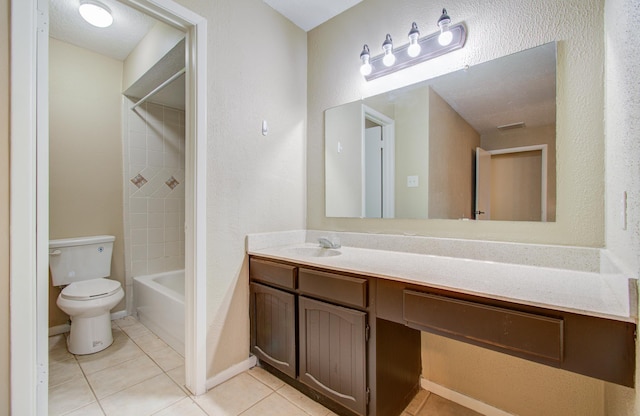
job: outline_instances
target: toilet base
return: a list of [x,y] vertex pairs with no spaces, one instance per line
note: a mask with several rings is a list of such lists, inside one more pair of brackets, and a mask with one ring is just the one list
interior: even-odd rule
[[110,313],[106,313],[93,317],[72,317],[70,333],[67,343],[68,349],[72,354],[83,355],[96,353],[105,349],[111,345],[113,341]]

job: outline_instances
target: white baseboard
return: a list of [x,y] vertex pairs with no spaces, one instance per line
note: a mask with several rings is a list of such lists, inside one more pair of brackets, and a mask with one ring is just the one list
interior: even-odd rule
[[256,356],[251,355],[248,359],[233,366],[210,378],[206,382],[206,389],[207,391],[220,384],[221,384],[239,374],[255,366],[257,362]]
[[49,328],[49,337],[65,333],[70,331],[70,325],[68,324],[64,324],[62,325],[55,326]]
[[507,412],[470,397],[433,382],[422,377],[420,383],[422,388],[444,398],[487,416],[515,416],[512,414]]
[[129,314],[127,310],[124,310],[116,312],[110,314],[111,320],[115,320],[125,318],[123,317],[129,316]]
[[[64,324],[56,326],[49,328],[49,337],[65,333],[70,331],[70,324]],[[127,311],[123,310],[124,311],[115,312],[110,315],[111,320],[115,320],[123,318],[129,315]]]

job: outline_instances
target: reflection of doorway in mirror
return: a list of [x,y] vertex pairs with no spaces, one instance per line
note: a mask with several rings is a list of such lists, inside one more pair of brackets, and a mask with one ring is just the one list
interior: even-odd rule
[[524,147],[486,151],[480,148],[476,149],[476,220],[531,221],[547,221],[547,145],[537,145]]
[[365,128],[365,203],[365,217],[370,218],[383,218],[383,161],[382,130],[381,125]]
[[362,192],[362,217],[369,218],[394,218],[395,206],[395,125],[394,120],[368,106],[362,105]]

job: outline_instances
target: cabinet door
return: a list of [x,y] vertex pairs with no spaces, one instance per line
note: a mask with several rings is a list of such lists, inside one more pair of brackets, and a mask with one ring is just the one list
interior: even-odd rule
[[296,378],[296,351],[295,298],[293,294],[251,282],[250,286],[251,296],[251,351],[260,359],[293,378]]
[[365,415],[367,408],[366,375],[366,313],[359,311],[337,306],[299,296],[299,350],[300,381],[311,387],[344,406],[361,415]]

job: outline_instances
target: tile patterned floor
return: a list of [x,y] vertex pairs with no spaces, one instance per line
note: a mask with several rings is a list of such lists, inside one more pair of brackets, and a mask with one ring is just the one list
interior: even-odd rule
[[[262,369],[255,367],[197,397],[190,395],[184,386],[184,362],[181,356],[131,316],[113,322],[114,343],[104,351],[86,356],[75,356],[67,351],[65,335],[52,336],[49,340],[50,373],[49,378],[49,416],[144,416],[148,415],[171,416],[335,416],[335,414]],[[423,390],[405,410],[401,416],[479,416],[477,413]]]

